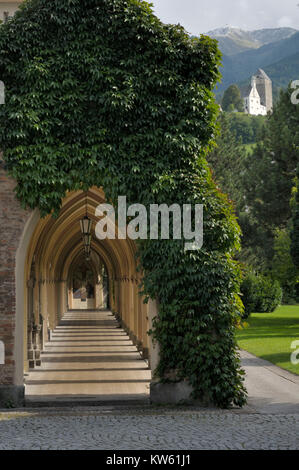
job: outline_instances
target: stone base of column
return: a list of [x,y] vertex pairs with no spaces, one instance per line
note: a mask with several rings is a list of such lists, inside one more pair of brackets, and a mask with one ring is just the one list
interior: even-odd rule
[[13,385],[0,385],[0,407],[5,408],[19,407],[23,407],[24,405],[25,388],[23,385],[19,386]]
[[28,359],[29,369],[33,369],[37,366],[41,366],[41,351],[38,349],[33,349],[28,351]]
[[149,349],[147,347],[143,347],[141,348],[142,358],[147,360],[149,357]]
[[198,400],[194,400],[191,396],[193,390],[191,386],[185,381],[179,382],[171,382],[167,383],[155,382],[151,382],[150,387],[150,399],[151,403],[158,404],[195,404],[199,405],[202,404]]

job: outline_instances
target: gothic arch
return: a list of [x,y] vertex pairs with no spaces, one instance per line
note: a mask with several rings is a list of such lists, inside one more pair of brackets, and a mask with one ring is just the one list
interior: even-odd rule
[[[152,303],[144,304],[139,294],[140,273],[137,272],[137,264],[135,254],[136,248],[134,242],[129,239],[123,240],[106,240],[100,241],[96,238],[94,229],[97,221],[95,214],[96,207],[106,200],[103,191],[96,188],[92,188],[86,193],[79,191],[69,193],[63,201],[61,210],[57,220],[50,215],[40,220],[37,210],[30,218],[25,228],[19,250],[22,254],[18,261],[17,272],[24,272],[23,283],[23,293],[20,287],[22,280],[20,279],[17,295],[19,305],[23,304],[23,309],[18,315],[22,339],[23,351],[19,351],[19,355],[24,357],[25,370],[28,370],[30,359],[28,348],[28,341],[27,328],[28,319],[32,317],[35,327],[41,328],[41,344],[48,340],[50,330],[54,329],[69,306],[69,292],[70,286],[69,279],[74,268],[82,258],[83,248],[79,221],[86,213],[92,221],[92,238],[91,247],[94,258],[99,259],[107,271],[110,304],[110,308],[116,315],[127,332],[146,358],[149,356],[149,349],[152,345],[147,333],[150,326],[149,311],[152,317],[155,313]],[[28,311],[28,289],[31,289],[32,303],[33,312]],[[91,269],[97,274],[94,260],[91,260]],[[19,367],[20,382],[23,374]],[[23,360],[17,361],[23,364]]]

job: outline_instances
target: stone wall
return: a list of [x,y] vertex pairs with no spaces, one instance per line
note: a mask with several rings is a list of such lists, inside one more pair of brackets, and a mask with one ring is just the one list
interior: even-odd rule
[[4,168],[4,164],[0,159],[0,340],[3,341],[5,348],[5,364],[0,366],[0,403],[1,401],[1,391],[7,386],[13,386],[15,383],[15,337],[16,313],[16,280],[15,276],[16,254],[26,221],[29,216],[29,212],[23,210],[16,198],[14,193],[15,181],[8,176]]

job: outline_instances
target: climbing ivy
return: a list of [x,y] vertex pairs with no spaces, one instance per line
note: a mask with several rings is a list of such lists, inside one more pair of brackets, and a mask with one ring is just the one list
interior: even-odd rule
[[214,139],[217,110],[212,91],[219,77],[218,68],[220,57],[215,41],[205,36],[191,40],[182,27],[162,24],[147,2],[135,0],[32,0],[25,2],[13,19],[0,26],[0,77],[6,85],[6,105],[0,107],[0,143],[9,172],[17,181],[16,193],[24,207],[39,208],[42,217],[51,212],[58,215],[62,199],[68,190],[86,189],[94,185],[104,188],[107,199],[116,205],[118,195],[126,195],[128,204],[141,203],[148,207],[152,203],[204,204],[204,244],[202,250],[185,252],[183,242],[176,240],[142,240],[137,243],[140,266],[143,273],[142,289],[145,295],[159,300],[159,316],[155,319],[152,335],[160,342],[161,360],[156,373],[165,381],[174,368],[179,379],[186,379],[194,386],[194,397],[209,400],[222,407],[245,404],[245,393],[234,333],[242,311],[242,304],[238,296],[240,276],[238,267],[233,260],[233,255],[239,244],[239,230],[231,205],[215,186],[205,159]]

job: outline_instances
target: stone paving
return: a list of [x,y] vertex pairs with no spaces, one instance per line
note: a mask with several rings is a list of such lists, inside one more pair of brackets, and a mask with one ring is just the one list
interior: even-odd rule
[[[81,312],[67,314],[55,332],[43,355],[43,367],[30,372],[26,382],[27,408],[20,410],[0,410],[0,450],[31,450],[35,449],[50,450],[87,450],[91,449],[106,450],[221,450],[229,449],[240,450],[299,450],[299,376],[283,370],[244,351],[240,352],[246,375],[246,385],[249,395],[248,405],[243,409],[221,410],[191,407],[157,407],[148,405],[148,386],[151,373],[146,362],[142,360],[138,352],[110,312],[89,314],[82,317]],[[75,398],[79,398],[85,403],[73,405]],[[143,403],[133,406],[133,402],[137,397]],[[97,407],[99,396],[103,404]],[[121,396],[122,405],[116,403]],[[50,401],[54,407],[49,408]]]
[[51,335],[51,341],[45,344],[45,349],[41,355],[42,365],[30,371],[26,379],[26,394],[27,402],[33,401],[69,401],[72,397],[100,401],[116,401],[120,399],[143,400],[149,398],[149,385],[151,378],[151,372],[147,362],[142,357],[127,334],[120,326],[112,312],[107,311],[72,311],[66,313]]
[[299,448],[299,414],[282,415],[278,414],[258,414],[241,411],[198,410],[162,409],[139,409],[125,410],[94,408],[82,410],[34,410],[21,414],[17,411],[0,413],[0,449],[18,449],[67,450],[71,449],[84,450],[92,449],[105,450],[203,450],[230,449],[240,450],[271,449],[293,450]]

